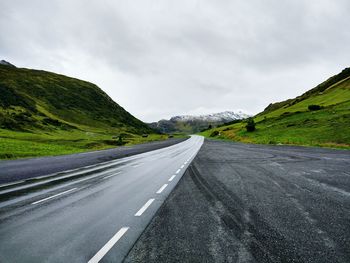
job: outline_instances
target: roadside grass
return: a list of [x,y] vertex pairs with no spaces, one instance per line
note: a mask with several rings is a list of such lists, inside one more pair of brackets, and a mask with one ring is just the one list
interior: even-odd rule
[[[68,154],[113,148],[118,147],[116,138],[112,138],[118,134],[116,131],[107,132],[99,131],[86,131],[74,129],[66,131],[62,130],[58,130],[50,132],[46,131],[41,132],[37,131],[33,132],[19,132],[0,129],[0,159],[12,159],[32,157],[48,156]],[[143,137],[139,135],[123,133],[123,145],[132,145],[154,141],[163,140],[167,139],[168,135],[153,134],[149,134],[148,137]],[[181,134],[174,137],[184,137]]]

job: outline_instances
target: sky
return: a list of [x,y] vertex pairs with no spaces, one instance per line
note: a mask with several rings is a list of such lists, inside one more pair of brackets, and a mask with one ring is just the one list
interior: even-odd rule
[[52,0],[48,1],[32,0],[1,0],[0,5],[0,57],[20,67],[48,70],[89,81],[95,83],[119,104],[139,119],[148,122],[183,114],[204,114],[230,110],[241,110],[249,114],[259,113],[270,103],[298,96],[350,65],[350,0],[216,0],[152,0],[128,1],[106,0]]

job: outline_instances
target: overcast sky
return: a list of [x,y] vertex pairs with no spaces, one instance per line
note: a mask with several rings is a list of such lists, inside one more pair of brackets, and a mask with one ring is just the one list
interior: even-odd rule
[[181,114],[198,114],[240,109],[251,114],[261,111],[270,103],[294,97],[311,88],[350,65],[350,0],[248,0],[216,0],[131,1],[101,0],[52,0],[48,1],[30,0],[0,0],[0,59],[5,59],[19,67],[24,67],[49,70],[93,82],[110,95],[115,101],[141,120],[149,122]]

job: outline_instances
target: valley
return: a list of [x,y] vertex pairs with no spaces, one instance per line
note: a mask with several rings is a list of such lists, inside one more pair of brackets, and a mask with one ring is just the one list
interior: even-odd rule
[[137,119],[116,103],[104,92],[92,83],[45,71],[17,68],[9,62],[2,62],[0,66],[0,159],[10,159],[67,154],[112,148],[124,145],[132,145],[152,141],[168,139],[167,135],[161,134],[150,128],[144,123]]

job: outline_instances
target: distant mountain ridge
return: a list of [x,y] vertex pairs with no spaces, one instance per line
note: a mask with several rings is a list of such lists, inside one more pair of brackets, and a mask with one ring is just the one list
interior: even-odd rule
[[171,118],[170,117],[170,121],[190,121],[199,120],[211,122],[228,122],[234,120],[250,117],[246,114],[241,111],[236,112],[230,111],[225,111],[223,112],[209,114],[197,115],[185,115],[175,116]]
[[250,116],[240,111],[236,112],[232,111],[226,111],[222,112],[209,114],[197,115],[181,115],[172,117],[168,120],[161,120],[157,122],[151,123],[149,125],[151,128],[156,129],[163,133],[173,133],[177,132],[192,133],[196,133],[200,131],[209,127],[209,125],[215,126],[230,122],[237,120],[248,118]]

